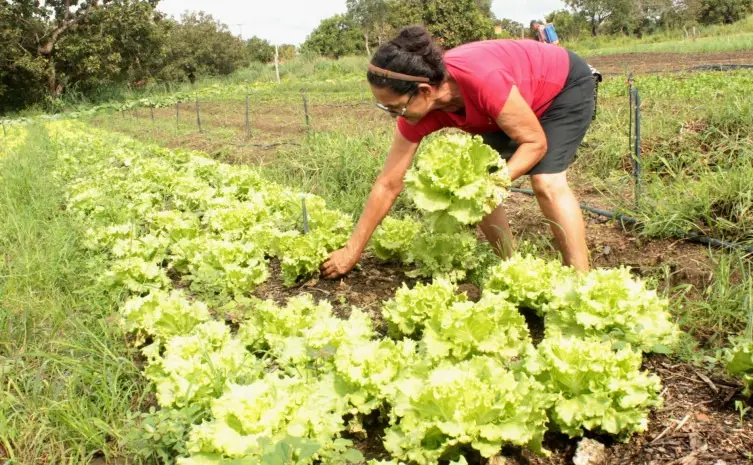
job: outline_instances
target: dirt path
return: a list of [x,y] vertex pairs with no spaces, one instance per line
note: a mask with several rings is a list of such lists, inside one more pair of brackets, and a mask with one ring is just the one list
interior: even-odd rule
[[682,53],[630,53],[588,57],[587,62],[606,75],[625,74],[631,71],[640,74],[667,72],[675,72],[690,69],[697,66],[708,65],[753,64],[753,51],[724,52]]

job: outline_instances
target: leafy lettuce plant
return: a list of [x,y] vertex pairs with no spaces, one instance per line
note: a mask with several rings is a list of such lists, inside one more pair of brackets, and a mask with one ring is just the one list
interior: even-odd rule
[[397,395],[392,404],[391,425],[385,432],[384,445],[394,458],[421,465],[434,465],[439,459],[457,460],[460,446],[471,447],[487,458],[496,455],[504,445],[512,444],[526,447],[544,454],[542,442],[548,420],[546,413],[553,399],[538,381],[528,374],[510,371],[495,357],[477,357],[460,363],[445,361],[427,372],[417,372],[414,377],[398,381]]
[[654,352],[667,353],[678,343],[680,331],[668,310],[668,300],[659,296],[656,291],[647,289],[645,283],[631,276],[629,269],[624,267],[615,269],[596,269],[585,275],[562,280],[552,291],[551,301],[546,307],[547,316],[546,321],[547,333],[558,333],[586,337],[598,337],[609,339],[618,344],[629,344],[635,348],[644,352]]
[[753,396],[753,340],[744,338],[739,338],[734,343],[732,347],[724,351],[724,356],[725,368],[730,375],[740,378],[744,386],[743,394],[746,396]]
[[545,386],[547,391],[557,396],[551,411],[551,418],[558,429],[572,437],[582,436],[585,430],[611,434],[627,440],[632,434],[646,431],[648,423],[648,415],[651,408],[660,407],[662,402],[660,397],[661,385],[659,377],[640,371],[642,354],[627,348],[613,350],[612,345],[594,338],[584,339],[573,337],[548,336],[537,346],[541,371],[537,377]]
[[533,309],[541,313],[545,310],[552,299],[554,288],[562,283],[575,277],[573,268],[565,267],[559,262],[546,260],[529,255],[523,255],[516,253],[511,257],[498,263],[489,270],[485,281],[482,287],[486,291],[506,294],[508,300],[518,306]]
[[450,134],[433,138],[425,144],[416,159],[414,166],[404,177],[408,193],[418,208],[430,213],[431,221],[441,221],[437,217],[448,216],[462,224],[476,224],[504,201],[508,194],[506,188],[511,184],[506,165],[497,152],[483,142],[480,136],[472,136],[465,134]]

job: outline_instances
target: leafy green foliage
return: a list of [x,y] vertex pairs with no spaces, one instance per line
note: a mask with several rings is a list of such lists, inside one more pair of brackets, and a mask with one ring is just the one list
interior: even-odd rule
[[268,271],[263,251],[250,242],[245,243],[214,239],[207,237],[199,237],[183,243],[176,260],[185,264],[187,272],[184,279],[189,282],[192,291],[209,299],[230,299],[252,291],[260,284],[266,281],[268,277]]
[[210,314],[205,304],[201,302],[192,302],[187,299],[183,292],[174,290],[168,293],[163,291],[154,291],[143,297],[134,297],[124,303],[121,309],[121,314],[125,323],[125,328],[130,331],[139,331],[163,340],[176,335],[184,335],[190,333],[195,326],[210,319]]
[[481,265],[483,260],[479,252],[479,244],[474,234],[470,230],[459,226],[453,219],[447,231],[436,231],[436,224],[426,223],[422,224],[409,218],[402,220],[386,217],[373,236],[371,242],[371,249],[376,256],[383,260],[398,260],[407,265],[411,265],[412,269],[405,274],[411,277],[446,277],[456,281],[463,280]]
[[555,261],[549,261],[528,255],[515,254],[511,257],[502,261],[490,269],[486,281],[483,286],[486,291],[506,294],[508,300],[521,307],[526,307],[543,312],[552,299],[552,294],[556,286],[566,280],[574,278],[574,270],[563,266]]
[[421,223],[409,218],[400,220],[389,216],[384,219],[371,238],[371,250],[377,258],[387,261],[395,260],[407,263],[410,259],[410,253],[413,242],[418,235],[421,229]]
[[408,288],[405,284],[396,292],[395,298],[386,302],[383,309],[383,316],[389,322],[394,335],[400,335],[411,336],[423,330],[425,321],[435,314],[440,314],[448,307],[454,304],[467,302],[467,296],[463,294],[458,294],[455,286],[447,280],[438,279],[430,284],[417,283],[413,289]]
[[616,269],[595,269],[586,275],[566,280],[554,288],[551,301],[547,308],[547,332],[560,332],[568,335],[605,337],[622,344],[626,343],[645,352],[669,352],[678,342],[679,330],[668,311],[668,300],[658,296],[655,290],[648,290],[644,282],[632,277],[627,267]]
[[310,295],[304,295],[289,300],[285,306],[281,307],[271,301],[260,302],[254,305],[253,313],[239,326],[238,336],[252,351],[272,355],[281,367],[294,373],[301,369],[318,369],[331,368],[334,354],[340,347],[351,344],[360,345],[370,340],[374,335],[370,319],[361,311],[354,309],[349,320],[342,320],[332,316],[332,306],[326,302],[315,303]]
[[700,0],[700,4],[698,8],[698,19],[701,24],[728,24],[733,23],[742,19],[753,11],[753,1],[749,0]]
[[208,321],[195,327],[193,331],[186,335],[175,336],[166,341],[164,352],[158,353],[159,347],[153,344],[145,349],[145,353],[150,360],[144,374],[155,384],[157,399],[162,407],[183,407],[194,404],[207,404],[221,393],[226,382],[235,382],[250,381],[258,378],[264,366],[245,349],[241,341],[230,334],[229,327],[220,321]]
[[385,303],[383,314],[395,335],[411,336],[420,335],[420,347],[422,354],[435,361],[450,359],[464,360],[475,355],[495,356],[502,360],[511,360],[520,357],[529,348],[530,340],[526,322],[515,306],[505,299],[506,295],[485,293],[479,302],[469,302],[465,293],[459,293],[457,286],[448,281],[439,279],[428,285],[419,283],[411,290],[404,285],[396,294],[395,298]]
[[414,24],[424,24],[432,35],[447,49],[455,47],[464,43],[494,38],[493,17],[488,3],[484,0],[390,0],[388,4],[390,23],[395,29]]
[[316,54],[333,58],[338,58],[347,55],[361,54],[365,52],[365,48],[363,38],[363,32],[357,24],[345,15],[339,14],[323,20],[317,27],[307,38],[300,48],[304,52],[312,52]]
[[725,368],[730,375],[740,378],[744,386],[744,395],[749,396],[753,396],[753,340],[742,338],[738,338],[732,346],[724,351],[724,356]]
[[384,443],[387,450],[397,458],[421,465],[435,464],[440,458],[457,458],[457,447],[465,445],[477,450],[485,457],[491,457],[498,453],[504,444],[517,444],[543,453],[542,441],[547,421],[547,409],[552,400],[541,384],[528,374],[508,371],[495,357],[477,357],[461,363],[445,361],[429,372],[418,374],[399,383],[400,393],[392,409],[392,425],[385,433]]
[[[144,374],[153,386],[161,409],[136,418],[134,448],[139,457],[175,458],[183,465],[298,464],[348,464],[364,462],[343,434],[364,432],[364,416],[379,410],[390,421],[383,442],[395,459],[425,465],[444,459],[455,465],[467,464],[460,451],[473,449],[490,458],[507,445],[518,445],[540,453],[549,418],[570,435],[581,435],[585,429],[625,436],[642,429],[650,406],[658,405],[658,380],[639,372],[641,352],[613,344],[610,338],[647,350],[668,339],[676,331],[666,315],[666,303],[623,270],[599,271],[580,277],[559,265],[519,256],[495,269],[479,301],[473,302],[453,284],[481,262],[473,232],[448,215],[430,223],[386,222],[383,251],[417,267],[413,272],[447,277],[401,290],[382,310],[394,339],[377,334],[367,313],[353,307],[348,320],[335,317],[331,304],[306,293],[283,304],[249,298],[248,293],[267,277],[266,257],[280,257],[285,281],[292,283],[316,268],[328,251],[343,245],[353,225],[349,216],[327,209],[323,198],[306,196],[309,232],[303,235],[301,195],[263,180],[253,169],[229,167],[190,152],[145,147],[123,138],[102,133],[86,134],[72,123],[54,124],[56,149],[65,153],[66,165],[54,174],[68,183],[67,213],[87,227],[86,246],[111,268],[106,277],[115,290],[131,295],[119,308],[126,329],[135,333],[147,362]],[[534,349],[519,306],[526,304],[545,310],[549,343]],[[211,314],[230,309],[238,330]],[[170,290],[179,279],[189,285],[189,291]],[[563,332],[582,338],[559,339]]]
[[425,227],[423,231],[416,237],[408,253],[406,263],[414,265],[414,269],[406,273],[409,277],[446,277],[455,281],[461,281],[467,278],[469,272],[476,270],[482,264],[482,256],[478,253],[479,244],[474,233],[470,230],[462,228],[455,232],[435,232]]
[[247,51],[242,42],[230,32],[227,26],[204,12],[186,12],[181,18],[179,22],[174,22],[169,25],[169,33],[166,44],[166,66],[160,70],[160,75],[165,79],[179,81],[188,80],[192,82],[198,75],[228,75],[249,61]]
[[485,144],[480,137],[463,134],[451,134],[434,138],[424,145],[416,158],[414,166],[405,176],[405,183],[409,194],[418,208],[431,213],[430,221],[437,223],[446,221],[443,217],[448,215],[461,224],[477,224],[507,197],[506,187],[511,183],[505,164],[497,152]]
[[212,419],[193,429],[188,444],[189,451],[196,454],[216,453],[229,458],[261,458],[263,451],[259,439],[264,438],[274,443],[288,436],[309,438],[326,448],[342,429],[342,418],[348,408],[347,401],[337,392],[334,375],[326,375],[318,379],[308,379],[297,377],[285,377],[273,372],[248,385],[229,384],[223,395],[212,403]]
[[173,462],[175,456],[184,455],[188,453],[186,446],[190,429],[207,417],[207,409],[198,404],[194,404],[181,409],[156,409],[152,406],[147,413],[137,413],[132,420],[135,423],[125,442],[129,451],[133,452],[136,456],[146,460],[151,459],[158,459],[165,463]]
[[171,283],[164,268],[160,267],[157,263],[147,261],[140,257],[136,256],[132,256],[114,261],[109,269],[102,277],[102,281],[109,287],[114,290],[124,288],[133,293],[138,295],[147,293],[153,290],[163,289],[167,289]]
[[245,44],[249,54],[250,61],[255,61],[263,63],[267,63],[274,60],[275,52],[275,48],[268,40],[262,39],[256,36],[254,36],[247,40]]
[[661,405],[659,377],[640,372],[642,358],[640,353],[627,348],[614,351],[610,344],[593,339],[565,338],[547,336],[538,347],[542,371],[538,377],[550,393],[557,395],[550,417],[559,429],[572,437],[582,436],[583,429],[617,435],[627,438],[634,433],[645,431],[648,425],[647,416],[649,409]]

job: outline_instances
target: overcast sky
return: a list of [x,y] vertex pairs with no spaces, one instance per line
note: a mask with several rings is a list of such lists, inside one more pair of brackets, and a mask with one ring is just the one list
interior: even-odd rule
[[[256,35],[271,42],[301,44],[322,19],[346,11],[345,0],[248,0],[244,1],[220,0],[160,0],[158,9],[177,18],[186,10],[194,11],[203,10],[228,25],[233,33],[238,35],[242,32],[244,39]],[[492,10],[498,18],[506,17],[528,24],[531,19],[542,17],[552,10],[564,8],[562,0],[494,0]]]

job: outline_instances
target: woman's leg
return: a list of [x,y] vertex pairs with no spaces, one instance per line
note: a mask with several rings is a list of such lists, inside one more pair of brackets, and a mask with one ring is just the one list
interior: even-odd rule
[[554,174],[537,174],[531,176],[532,186],[541,211],[549,221],[558,248],[562,254],[564,263],[572,266],[580,272],[587,272],[589,268],[589,259],[585,236],[585,226],[580,206],[567,182],[566,171]]
[[514,250],[514,243],[508,219],[505,211],[503,205],[500,205],[482,220],[480,224],[481,229],[485,236],[492,246],[496,254],[501,258],[509,258],[512,254]]

